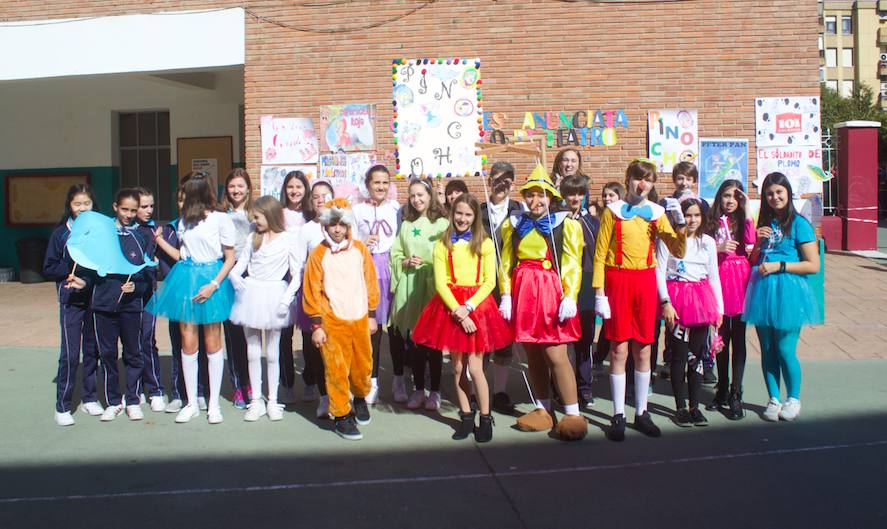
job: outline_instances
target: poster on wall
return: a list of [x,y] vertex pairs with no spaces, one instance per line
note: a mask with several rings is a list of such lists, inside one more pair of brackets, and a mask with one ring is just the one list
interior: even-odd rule
[[757,178],[753,184],[760,190],[766,175],[773,172],[783,173],[789,180],[794,194],[798,196],[805,194],[822,193],[822,183],[827,177],[820,168],[822,156],[821,146],[775,146],[757,148]]
[[263,165],[261,168],[261,182],[260,189],[261,195],[271,195],[279,198],[284,180],[287,174],[292,171],[302,171],[310,181],[317,177],[317,165]]
[[397,152],[396,166],[398,178],[425,176],[437,177],[479,175],[482,169],[481,158],[475,151],[475,143],[479,141],[483,113],[481,103],[480,61],[476,59],[395,59],[393,63],[393,95],[395,115],[393,122]]
[[748,140],[744,139],[724,138],[703,138],[699,139],[700,153],[697,164],[699,172],[699,192],[701,197],[710,200],[715,197],[718,189],[723,182],[728,179],[739,180],[742,184],[744,189],[748,190]]
[[349,180],[358,185],[362,185],[365,179],[365,176],[368,170],[378,162],[375,154],[369,153],[349,153],[346,158],[347,169],[346,173]]
[[789,179],[795,195],[822,193],[822,182],[829,178],[822,170],[821,119],[819,96],[755,98],[756,121],[757,177],[754,183],[759,189],[766,175],[775,171],[785,174]]
[[651,110],[648,115],[648,157],[656,163],[660,172],[670,172],[675,164],[685,161],[696,163],[699,152],[698,129],[698,110],[684,109],[666,109],[664,110]]
[[191,160],[191,171],[204,173],[211,182],[219,182],[218,173],[218,159],[214,158],[196,158]]
[[343,180],[347,177],[347,158],[345,154],[320,154],[320,163],[319,176],[324,179],[333,182]]
[[323,151],[332,152],[344,151],[345,152],[371,150],[375,148],[374,123],[375,116],[374,105],[368,104],[348,104],[344,105],[320,106],[320,126]]
[[270,115],[261,116],[262,163],[267,165],[278,164],[302,164],[317,163],[319,152],[318,141],[312,120],[308,118],[283,118]]
[[375,154],[369,153],[353,153],[343,154],[324,154],[320,155],[320,167],[319,176],[335,185],[347,182],[359,187],[363,184],[365,175],[369,168],[376,164],[376,158]]

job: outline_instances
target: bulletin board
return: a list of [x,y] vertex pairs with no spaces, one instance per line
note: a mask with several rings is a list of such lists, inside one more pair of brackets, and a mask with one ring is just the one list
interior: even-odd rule
[[6,202],[5,206],[7,226],[32,227],[55,225],[59,220],[63,212],[61,208],[65,201],[70,186],[80,183],[89,184],[90,180],[90,173],[72,173],[40,174],[31,173],[11,174],[6,175]]
[[177,156],[178,176],[179,180],[192,170],[193,163],[197,161],[198,167],[208,168],[208,175],[213,184],[219,185],[233,168],[233,136],[219,136],[217,137],[194,137],[177,139]]

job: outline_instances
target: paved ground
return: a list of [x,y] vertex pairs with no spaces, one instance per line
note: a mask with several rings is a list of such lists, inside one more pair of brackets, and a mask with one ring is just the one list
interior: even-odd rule
[[[107,425],[76,413],[77,426],[61,429],[52,422],[57,335],[51,285],[0,284],[0,384],[9,404],[0,409],[0,527],[200,527],[484,527],[626,526],[630,527],[887,528],[887,506],[884,502],[887,443],[887,307],[887,267],[856,256],[827,256],[827,325],[802,333],[801,355],[804,363],[804,414],[797,423],[766,424],[758,417],[765,395],[757,359],[750,360],[746,376],[747,418],[735,423],[709,412],[710,428],[681,430],[668,421],[674,405],[667,382],[657,381],[651,408],[665,435],[657,441],[631,431],[625,443],[615,445],[602,437],[612,405],[599,397],[586,441],[569,444],[512,429],[513,418],[498,415],[494,442],[484,445],[449,440],[457,413],[447,401],[440,414],[413,413],[400,406],[377,405],[362,442],[344,442],[329,431],[330,423],[313,419],[313,403],[290,405],[283,422],[247,424],[227,400],[223,405],[225,423],[212,427],[202,418],[186,425],[174,425],[172,415],[147,413],[145,420],[135,424],[122,417]],[[520,377],[514,374],[509,390],[513,396],[526,400]],[[164,333],[158,333],[167,374],[169,357]],[[451,398],[452,377],[444,377],[445,399]],[[598,396],[609,394],[603,380],[595,386]]]

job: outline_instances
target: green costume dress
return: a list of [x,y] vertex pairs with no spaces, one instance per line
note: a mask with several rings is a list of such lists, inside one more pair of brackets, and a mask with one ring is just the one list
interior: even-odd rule
[[[392,304],[389,325],[398,329],[404,336],[413,329],[422,311],[435,294],[433,267],[433,247],[448,226],[448,219],[440,218],[432,223],[425,215],[414,221],[403,221],[390,253],[391,279],[391,290],[394,296]],[[404,268],[401,261],[413,255],[422,258],[422,264],[415,268]]]

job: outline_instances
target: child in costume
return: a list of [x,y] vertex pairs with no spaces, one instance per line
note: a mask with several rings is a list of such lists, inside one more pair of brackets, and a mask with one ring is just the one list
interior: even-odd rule
[[[286,231],[282,206],[276,198],[264,196],[257,199],[251,210],[256,232],[251,235],[229,277],[236,291],[235,300],[229,319],[233,324],[243,327],[247,346],[248,368],[250,386],[253,390],[251,402],[244,417],[244,421],[253,422],[267,414],[270,420],[277,421],[283,419],[282,406],[278,404],[279,364],[279,348],[280,330],[291,324],[290,307],[301,281],[301,267],[295,253],[296,246],[293,234]],[[261,396],[262,381],[261,366],[263,330],[265,337],[265,355],[267,359],[268,383],[268,402],[267,407]],[[288,283],[282,279],[288,272],[291,279]],[[243,279],[244,270],[249,274]]]
[[336,433],[347,440],[357,440],[363,437],[357,426],[370,423],[370,414],[365,398],[371,389],[372,349],[369,336],[378,330],[375,310],[379,303],[379,290],[372,256],[364,243],[351,239],[355,218],[348,202],[343,199],[334,199],[326,204],[320,213],[320,221],[324,228],[324,242],[311,253],[305,266],[303,300],[304,309],[312,323],[312,340],[322,353],[326,372],[326,383],[329,396],[329,411],[334,417]]
[[55,281],[59,303],[61,343],[56,381],[57,387],[55,421],[60,426],[74,425],[75,421],[72,415],[72,402],[76,381],[77,368],[82,355],[81,409],[91,416],[100,416],[104,411],[96,396],[96,375],[98,356],[91,307],[92,285],[87,284],[85,270],[77,276],[73,260],[66,249],[66,243],[71,233],[71,226],[81,212],[94,210],[95,202],[92,190],[87,184],[74,184],[69,188],[65,203],[65,214],[53,232],[48,244],[43,266],[43,276]]
[[[354,205],[353,209],[356,225],[355,239],[362,241],[371,252],[378,280],[378,285],[381,295],[376,313],[377,321],[381,323],[372,337],[373,361],[370,393],[367,396],[367,402],[373,404],[377,401],[379,392],[378,377],[382,338],[382,325],[387,324],[392,300],[390,254],[398,229],[400,205],[394,200],[387,199],[391,186],[389,170],[383,165],[377,165],[370,168],[365,175],[364,183],[369,195],[369,200]],[[407,398],[404,377],[405,340],[403,336],[389,328],[389,347],[394,375],[392,382],[392,392],[395,402],[405,402]]]
[[[499,278],[502,295],[500,311],[505,319],[511,321],[515,341],[522,344],[528,355],[530,381],[535,398],[535,409],[519,418],[516,425],[521,431],[543,431],[553,428],[558,437],[565,440],[581,440],[587,433],[587,422],[579,413],[575,375],[568,357],[566,344],[578,341],[582,334],[577,314],[577,301],[581,280],[581,258],[583,237],[581,225],[565,212],[550,213],[552,200],[561,200],[561,196],[541,165],[537,165],[520,190],[529,211],[519,215],[511,215],[502,228],[503,245]],[[549,394],[552,378],[563,401],[566,415],[555,426]]]
[[[414,328],[413,337],[416,344],[438,351],[448,350],[453,361],[461,424],[452,439],[466,439],[473,431],[477,442],[491,441],[493,421],[490,411],[489,390],[484,372],[483,355],[503,347],[511,342],[511,332],[499,313],[491,294],[496,282],[497,264],[493,242],[484,232],[478,200],[469,194],[463,194],[455,199],[451,205],[448,228],[434,246],[433,255],[434,283],[437,294],[423,311]],[[475,430],[475,414],[469,400],[473,381],[480,412],[480,426]]]
[[718,245],[718,265],[724,305],[724,320],[719,330],[724,346],[717,354],[717,387],[714,399],[705,409],[722,411],[728,419],[739,420],[745,416],[742,401],[742,386],[746,357],[746,324],[742,319],[746,292],[751,270],[747,252],[756,243],[756,231],[753,220],[746,215],[747,197],[739,180],[726,180],[721,184],[709,213],[707,234],[713,237]]
[[[665,214],[665,209],[647,198],[654,186],[657,176],[655,163],[647,159],[635,159],[627,166],[625,182],[627,191],[626,200],[609,203],[602,213],[600,230],[595,249],[593,286],[596,290],[595,310],[604,320],[604,334],[611,344],[611,390],[615,413],[606,437],[615,441],[623,441],[626,424],[624,410],[626,380],[625,369],[629,353],[634,357],[636,406],[635,429],[655,438],[661,435],[647,411],[647,402],[650,379],[650,346],[654,340],[654,323],[657,319],[657,299],[655,246],[657,239],[662,239],[672,254],[679,258],[684,256],[686,236],[682,230],[675,232]],[[683,221],[679,205],[675,203],[679,220]]]
[[[603,210],[609,204],[619,200],[623,200],[626,194],[624,185],[617,181],[610,181],[603,187],[602,191],[601,202],[602,206],[598,207],[598,219],[602,214]],[[608,357],[610,350],[610,342],[605,338],[603,325],[601,326],[598,335],[593,361],[593,371],[597,374],[604,374],[604,369],[603,362]]]
[[[805,276],[817,273],[820,265],[819,250],[813,227],[807,219],[797,213],[792,202],[793,197],[790,182],[782,173],[774,172],[765,177],[761,190],[762,200],[757,233],[758,239],[750,260],[757,265],[752,273],[746,296],[743,320],[756,327],[761,349],[764,378],[770,398],[762,417],[769,421],[797,419],[801,409],[800,399],[801,369],[796,350],[801,328],[805,325],[822,324],[823,317]],[[787,400],[780,404],[780,374],[785,381]]]
[[[394,294],[388,326],[397,330],[399,335],[409,339],[419,315],[434,295],[432,256],[434,245],[447,228],[448,223],[445,211],[438,201],[430,182],[422,179],[413,179],[408,188],[409,199],[404,209],[404,219],[397,237],[391,249],[391,289]],[[424,406],[428,410],[438,410],[440,406],[440,383],[442,371],[442,352],[418,345],[412,355],[412,370],[415,388],[407,403],[408,409],[418,409]],[[430,364],[430,392],[426,400],[425,387],[425,363]]]
[[176,423],[185,423],[199,415],[197,397],[199,326],[202,325],[206,348],[210,390],[207,419],[211,425],[223,422],[219,399],[224,367],[222,348],[221,324],[228,319],[235,294],[227,275],[235,264],[234,247],[237,236],[231,217],[217,209],[214,192],[206,177],[190,178],[183,186],[184,201],[177,233],[182,247],[178,249],[167,243],[160,228],[154,234],[159,247],[177,261],[147,308],[152,313],[179,322],[182,338],[182,366],[188,402],[176,415]]
[[[666,339],[672,354],[670,365],[670,377],[676,404],[675,424],[682,427],[707,426],[708,422],[699,409],[699,399],[702,386],[703,365],[709,352],[707,345],[710,325],[720,326],[723,316],[723,301],[717,263],[716,243],[711,236],[704,234],[702,206],[698,199],[684,197],[680,202],[687,229],[687,241],[683,258],[677,258],[670,253],[666,244],[660,239],[657,243],[657,283],[662,312],[668,333]],[[689,410],[686,404],[689,392]]]

